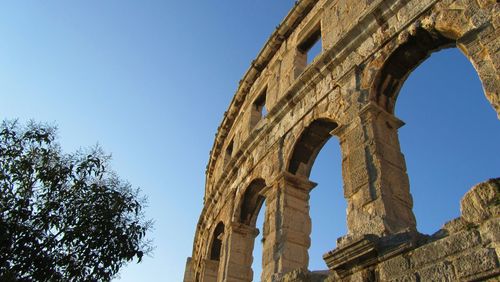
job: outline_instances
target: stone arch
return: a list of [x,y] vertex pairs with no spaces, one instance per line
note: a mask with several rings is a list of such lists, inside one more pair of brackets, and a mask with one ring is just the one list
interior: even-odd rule
[[[416,68],[433,53],[442,49],[455,47],[460,49],[475,68],[482,83],[484,94],[500,118],[500,95],[498,91],[500,87],[498,80],[498,69],[493,63],[490,53],[499,48],[495,45],[487,47],[487,40],[491,40],[491,37],[495,37],[495,32],[490,23],[493,9],[491,5],[480,10],[473,1],[465,1],[464,7],[459,7],[444,9],[422,20],[401,33],[394,48],[385,58],[382,67],[376,73],[370,89],[370,99],[390,113],[394,113],[394,108],[400,89],[412,71]],[[465,9],[476,8],[476,13],[466,13]],[[480,15],[481,21],[477,19]]]
[[226,233],[226,226],[221,220],[209,234],[207,240],[208,242],[206,252],[203,259],[201,264],[202,270],[195,274],[195,281],[217,281],[219,277],[221,261],[223,256],[224,236],[225,231]]
[[[409,185],[414,204],[413,209],[418,225],[418,231],[423,234],[433,234],[442,227],[444,223],[458,216],[460,199],[472,185],[498,175],[496,159],[490,157],[498,152],[500,126],[487,101],[482,94],[481,82],[470,62],[457,48],[451,48],[434,54],[413,71],[403,86],[396,105],[395,114],[407,123],[398,133],[409,177]],[[487,138],[476,138],[484,134]],[[477,169],[479,162],[481,169]]]
[[[283,215],[283,221],[291,222],[286,225],[295,225],[300,227],[296,229],[290,228],[304,240],[300,244],[292,243],[291,245],[295,252],[302,253],[304,259],[301,262],[303,268],[307,268],[309,263],[309,254],[311,243],[310,235],[312,230],[312,224],[310,216],[310,192],[317,184],[309,180],[313,166],[319,153],[334,134],[335,130],[339,128],[339,124],[336,118],[332,117],[330,112],[324,111],[325,112],[311,114],[304,119],[310,122],[305,122],[306,126],[299,126],[293,130],[293,138],[285,149],[286,169],[277,188],[283,188],[282,192],[279,196],[285,199],[292,199],[293,212],[283,212],[283,214],[295,214],[289,217]],[[338,190],[339,195],[342,195],[342,191]],[[337,238],[330,238],[334,240]]]
[[[395,275],[385,273],[387,264],[380,263],[389,258],[387,250],[399,243],[396,253],[405,252],[409,257],[421,241],[417,233],[404,157],[399,147],[398,128],[404,124],[392,114],[400,88],[411,71],[437,49],[457,46],[477,69],[486,96],[500,117],[500,106],[498,74],[498,13],[500,5],[496,0],[449,0],[334,1],[300,0],[278,27],[245,74],[217,132],[207,168],[204,207],[201,213],[194,244],[192,261],[187,267],[186,282],[192,282],[191,273],[201,273],[201,281],[214,281],[203,276],[207,258],[206,250],[214,223],[223,218],[225,226],[224,245],[218,281],[252,281],[250,248],[258,231],[251,226],[259,201],[256,195],[264,193],[266,199],[262,281],[268,281],[308,267],[310,241],[309,192],[316,185],[308,179],[316,156],[333,131],[341,145],[343,192],[348,204],[347,211],[348,235],[338,240],[337,249],[325,256],[334,279],[368,280],[372,277],[388,280],[420,277],[426,281],[421,270],[442,259],[430,256],[429,264],[401,269]],[[296,39],[310,30],[320,20],[324,51],[298,77],[294,76],[302,58],[296,56]],[[264,124],[248,132],[251,98],[259,96],[260,89],[266,89],[266,105],[269,111]],[[219,165],[231,136],[238,148],[227,168]],[[478,279],[474,276],[457,277],[457,262],[452,262],[446,276],[449,280]],[[246,188],[256,176],[266,179],[266,189]],[[467,226],[456,220],[454,230]],[[459,259],[472,257],[464,251]],[[488,270],[481,270],[482,275],[492,275]],[[498,258],[494,257],[493,267],[497,267]],[[263,105],[261,99],[254,106]],[[470,265],[478,264],[475,259]]]
[[[366,79],[370,81],[368,89],[369,101],[360,112],[362,119],[370,120],[366,124],[373,123],[375,129],[381,133],[385,131],[384,122],[392,120],[393,125],[387,124],[391,133],[378,134],[374,131],[374,138],[384,143],[380,150],[380,159],[392,163],[392,168],[379,172],[392,176],[382,177],[389,180],[386,186],[398,193],[402,193],[403,204],[398,205],[404,207],[408,220],[404,221],[411,230],[416,230],[414,215],[412,211],[413,201],[409,191],[409,182],[406,173],[406,164],[400,149],[397,129],[404,124],[394,116],[397,98],[402,87],[408,77],[415,69],[435,52],[448,48],[458,48],[475,68],[483,87],[484,94],[500,118],[500,101],[498,91],[500,87],[498,80],[498,70],[493,62],[491,53],[498,49],[498,40],[494,40],[496,32],[491,23],[493,6],[498,4],[487,4],[481,9],[475,1],[460,1],[444,9],[441,5],[437,5],[430,15],[415,21],[412,25],[391,40],[378,52],[365,70]],[[395,162],[398,168],[396,173],[387,171],[393,170]]]
[[[452,40],[456,41],[456,45],[469,60],[475,68],[482,83],[484,94],[500,118],[500,88],[498,64],[493,63],[497,57],[498,43],[498,33],[497,29],[493,24],[496,12],[500,7],[499,1],[477,1],[468,0],[457,2],[454,6],[441,10],[435,17],[435,22],[432,23],[435,30],[444,36]],[[477,4],[481,2],[481,7]]]
[[400,90],[410,73],[431,55],[432,53],[445,48],[449,48],[455,45],[453,41],[445,37],[438,34],[433,34],[422,28],[418,28],[413,35],[409,36],[405,42],[401,44],[389,55],[384,64],[377,74],[370,90],[370,97],[383,109],[390,113],[394,113],[395,103]]
[[337,123],[330,119],[324,118],[319,118],[314,120],[306,127],[303,130],[293,146],[291,153],[288,159],[287,171],[295,175],[308,178],[311,172],[312,167],[317,156],[323,146],[330,138],[333,130],[338,127]]
[[243,193],[239,204],[236,213],[237,218],[239,222],[246,225],[255,227],[256,222],[258,214],[265,200],[265,197],[262,192],[266,186],[265,180],[261,178],[257,178],[252,181],[247,187]]
[[266,181],[262,178],[255,178],[236,196],[234,209],[232,215],[232,222],[229,224],[227,238],[225,265],[223,268],[223,281],[253,281],[253,272],[252,268],[254,244],[259,231],[256,227],[257,217],[265,199],[263,192],[266,187]]

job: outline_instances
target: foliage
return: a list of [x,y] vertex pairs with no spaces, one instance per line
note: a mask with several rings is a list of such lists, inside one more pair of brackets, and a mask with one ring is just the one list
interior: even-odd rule
[[114,277],[125,263],[137,258],[139,263],[144,254],[150,251],[151,243],[145,239],[146,232],[151,226],[151,221],[144,219],[142,209],[146,199],[139,199],[139,189],[132,189],[130,184],[121,180],[108,166],[110,158],[97,146],[85,153],[63,154],[55,139],[56,131],[54,127],[32,123],[21,129],[16,122],[3,122],[0,127],[0,281],[107,281]]

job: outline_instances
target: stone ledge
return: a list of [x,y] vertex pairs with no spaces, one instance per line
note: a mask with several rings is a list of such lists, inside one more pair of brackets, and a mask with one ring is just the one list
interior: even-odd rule
[[356,270],[366,268],[370,266],[386,260],[416,247],[421,235],[411,230],[382,238],[372,234],[365,235],[358,239],[353,241],[327,253],[323,257],[328,266],[331,271],[336,273],[340,277],[344,277],[355,272]]

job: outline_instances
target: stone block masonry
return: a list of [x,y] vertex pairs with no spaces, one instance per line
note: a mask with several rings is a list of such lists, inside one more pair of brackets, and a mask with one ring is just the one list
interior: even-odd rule
[[[491,179],[474,186],[461,201],[461,216],[447,223],[433,236],[425,236],[417,231],[405,160],[399,145],[398,129],[405,124],[394,115],[398,93],[407,76],[433,52],[445,48],[458,47],[474,66],[482,82],[485,96],[500,118],[499,50],[500,4],[494,0],[300,0],[273,33],[245,74],[218,130],[207,167],[204,206],[197,225],[192,254],[186,264],[184,282],[230,281],[498,281],[500,276],[500,179]],[[325,142],[333,136],[340,140],[344,196],[348,204],[347,216],[348,234],[339,239],[336,250],[325,250],[324,258],[330,270],[312,273],[308,269],[311,223],[309,215],[309,194],[316,184],[308,179],[316,157]],[[252,258],[255,238],[260,231],[263,235],[263,258]],[[253,277],[252,260],[262,261],[262,277]],[[256,229],[255,222],[260,209],[265,209],[264,229]],[[323,49],[315,58],[310,50],[319,40]]]

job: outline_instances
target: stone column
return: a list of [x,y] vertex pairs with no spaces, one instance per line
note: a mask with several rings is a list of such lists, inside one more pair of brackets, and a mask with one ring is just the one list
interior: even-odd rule
[[255,238],[259,233],[258,229],[247,225],[234,222],[228,228],[228,234],[226,238],[225,263],[222,272],[223,273],[221,281],[233,282],[251,282],[253,279],[253,272],[251,267],[252,265],[253,259],[252,255],[253,251]]
[[339,136],[343,157],[343,165],[344,195],[348,202],[347,217],[349,236],[358,237],[362,235],[371,234],[382,236],[398,233],[402,231],[416,231],[415,217],[412,211],[412,198],[409,192],[409,181],[406,172],[405,160],[400,148],[397,131],[404,123],[391,114],[386,112],[374,103],[370,103],[361,110],[358,117],[353,120],[351,124],[338,128],[331,133]]
[[203,263],[202,273],[201,277],[201,281],[206,282],[217,282],[218,273],[219,265],[219,261],[216,260],[204,259],[202,263]]
[[298,177],[287,172],[283,172],[276,180],[274,184],[265,192],[266,200],[266,206],[264,227],[263,266],[261,281],[272,281],[273,274],[282,274],[298,268],[307,269],[309,260],[308,251],[310,244],[311,220],[309,214],[309,191],[317,185],[302,177]]
[[185,271],[184,275],[183,282],[194,282],[195,280],[193,273],[192,258],[190,257],[188,257],[186,263]]

